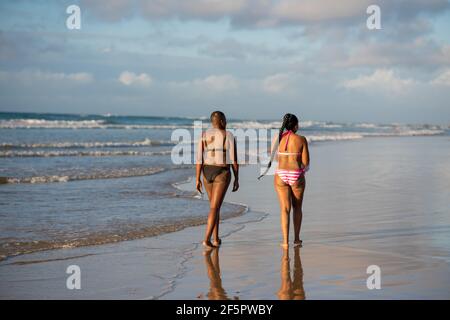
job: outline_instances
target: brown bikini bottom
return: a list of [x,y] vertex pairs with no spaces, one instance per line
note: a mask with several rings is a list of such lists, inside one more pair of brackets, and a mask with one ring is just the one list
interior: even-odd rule
[[214,181],[216,177],[224,172],[230,172],[230,166],[223,167],[223,166],[208,165],[204,165],[203,168],[203,173],[206,180],[210,183],[214,182]]

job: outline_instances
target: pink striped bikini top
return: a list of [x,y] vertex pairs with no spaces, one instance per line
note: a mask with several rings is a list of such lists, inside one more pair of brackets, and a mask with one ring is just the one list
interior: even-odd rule
[[[290,129],[282,134],[282,138],[286,136],[287,134],[287,138],[285,144],[284,150],[286,151],[287,149],[288,144],[290,135],[293,133]],[[278,155],[299,155],[302,153],[298,152],[282,152],[278,151]]]

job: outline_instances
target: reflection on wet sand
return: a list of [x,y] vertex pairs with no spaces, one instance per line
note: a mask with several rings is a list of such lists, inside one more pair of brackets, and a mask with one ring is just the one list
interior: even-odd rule
[[281,300],[305,300],[305,293],[303,285],[303,271],[300,256],[300,248],[295,246],[294,251],[294,260],[293,277],[293,281],[291,280],[290,267],[289,248],[283,249],[283,253],[281,265],[281,286],[277,294],[278,298]]
[[211,250],[206,250],[204,253],[205,263],[207,270],[208,277],[210,281],[210,288],[207,296],[209,300],[229,300],[226,291],[223,289],[220,271],[219,258],[219,249],[218,248]]

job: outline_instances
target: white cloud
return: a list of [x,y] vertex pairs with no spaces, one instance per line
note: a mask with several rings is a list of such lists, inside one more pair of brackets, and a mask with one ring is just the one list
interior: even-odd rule
[[82,73],[78,73],[68,74],[63,76],[63,80],[65,78],[71,80],[81,82],[89,82],[93,81],[93,77],[92,74],[83,72]]
[[411,41],[399,41],[395,39],[386,39],[382,41],[373,41],[369,39],[363,40],[356,43],[334,43],[321,47],[313,59],[318,64],[326,64],[335,67],[349,69],[347,68],[363,67],[384,68],[386,69],[404,67],[411,69],[425,68],[432,69],[441,68],[444,66],[450,66],[450,46],[441,44],[437,41],[433,39],[424,37],[419,37]]
[[432,85],[449,86],[450,86],[450,69],[447,69],[439,75],[434,79],[431,82]]
[[181,1],[177,0],[166,0],[162,1],[140,1],[140,8],[143,12],[145,16],[152,17],[168,17],[173,16],[186,17],[210,19],[219,19],[224,16],[237,14],[243,10],[248,4],[248,0],[229,0],[225,1],[221,0],[185,0]]
[[[112,0],[108,1],[108,5],[104,5],[104,1],[96,0],[83,0],[81,5],[99,17],[108,21],[117,21],[138,14],[150,20],[177,18],[181,20],[204,20],[209,21],[227,18],[233,25],[257,27],[271,27],[288,24],[302,24],[344,22],[344,23],[353,22],[359,23],[366,15],[366,8],[374,2],[370,0],[324,0],[320,1],[314,0],[182,0]],[[412,1],[404,0],[393,1],[387,0],[379,0],[377,4],[381,5],[384,14],[387,18],[392,17],[407,20],[425,13],[439,13],[449,9],[450,5],[447,0],[416,0]]]
[[280,93],[288,89],[292,84],[294,76],[290,73],[276,73],[278,74],[271,75],[264,78],[263,83],[263,87],[264,91],[275,94]]
[[360,76],[354,79],[348,80],[343,82],[342,86],[348,89],[357,89],[378,90],[389,91],[399,93],[403,91],[412,85],[416,83],[413,79],[403,79],[398,77],[394,74],[393,70],[387,69],[377,69],[373,74],[366,76]]
[[132,72],[126,71],[125,71],[120,74],[118,81],[127,86],[135,85],[142,86],[149,86],[152,84],[153,80],[148,74],[144,73],[139,74],[139,75]]
[[10,72],[0,71],[0,80],[5,81],[18,81],[22,83],[29,83],[44,82],[55,81],[59,82],[63,81],[75,83],[91,83],[94,79],[93,74],[84,72],[74,73],[59,73],[49,72],[38,70],[23,70],[18,72]]
[[335,20],[354,17],[362,14],[370,3],[368,0],[348,0],[344,1],[326,0],[319,1],[315,0],[304,0],[300,1],[296,0],[283,0],[275,3],[271,13],[280,21],[304,22],[321,21]]
[[180,82],[172,82],[171,84],[177,87],[183,87],[188,88],[190,87],[198,89],[211,91],[216,92],[223,92],[237,89],[239,86],[239,81],[231,75],[225,74],[223,75],[211,75],[204,78],[195,79],[190,81]]

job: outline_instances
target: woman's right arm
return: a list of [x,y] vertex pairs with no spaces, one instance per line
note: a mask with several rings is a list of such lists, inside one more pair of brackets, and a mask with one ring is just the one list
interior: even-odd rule
[[232,168],[234,176],[234,182],[232,192],[234,192],[238,190],[239,188],[239,166],[237,156],[237,145],[236,140],[233,136],[233,147],[232,145],[233,151],[233,159]]

